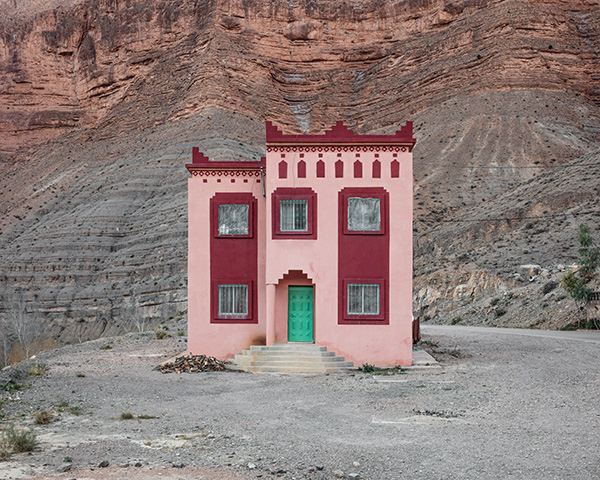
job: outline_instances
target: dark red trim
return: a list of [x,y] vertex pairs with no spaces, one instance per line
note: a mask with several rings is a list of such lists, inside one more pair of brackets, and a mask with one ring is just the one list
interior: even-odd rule
[[363,166],[361,161],[360,160],[356,160],[354,163],[354,178],[362,178],[363,174]]
[[[257,314],[254,305],[256,296],[254,291],[255,289],[255,282],[247,278],[237,279],[228,278],[226,279],[215,279],[211,281],[211,323],[257,323]],[[219,316],[218,309],[218,284],[244,284],[248,286],[248,315],[233,315]]]
[[[292,188],[282,187],[275,190],[272,194],[272,239],[317,239],[317,194],[310,188]],[[280,229],[280,200],[303,199],[308,200],[307,211],[307,224],[308,230],[305,232],[282,232]]]
[[306,178],[306,163],[303,159],[298,162],[297,169],[298,178]]
[[[361,324],[365,324],[366,321],[374,321],[374,323],[383,323],[381,322],[390,316],[387,315],[388,305],[387,299],[386,280],[383,278],[344,278],[342,281],[342,295],[345,323],[352,321],[360,321]],[[348,299],[347,298],[348,284],[356,284],[354,283],[369,284],[380,284],[380,313],[377,315],[352,315],[347,312]]]
[[228,161],[224,162],[210,161],[209,158],[199,151],[199,147],[192,147],[192,163],[185,165],[190,173],[195,170],[257,170],[266,166],[266,157],[261,157],[261,161]]
[[282,179],[286,179],[287,177],[287,163],[285,160],[281,160],[279,163],[278,168],[279,178]]
[[[341,197],[343,221],[342,230],[345,235],[383,235],[387,233],[388,213],[388,192],[384,189],[380,187],[368,188],[347,188],[340,192]],[[347,212],[348,206],[348,197],[369,198],[376,198],[380,199],[380,211],[381,217],[380,230],[374,231],[354,231],[348,230]]]
[[317,178],[324,178],[325,176],[325,164],[323,160],[318,160],[316,166],[316,174]]
[[[218,236],[218,204],[249,204],[249,232],[257,232],[257,199],[250,193],[217,193],[210,199],[210,226],[212,234],[210,237],[211,323],[258,323],[257,290],[256,286],[258,281],[258,244],[257,235],[247,236]],[[217,283],[241,284],[246,283],[252,287],[249,291],[249,316],[244,318],[218,317],[217,288]]]
[[337,160],[335,163],[335,177],[338,178],[343,178],[343,176],[344,164],[342,160]]
[[376,159],[373,163],[372,166],[372,177],[375,178],[381,178],[381,163],[380,161]]
[[391,177],[393,178],[397,178],[399,177],[400,167],[398,160],[393,160],[391,163]]
[[341,121],[336,122],[335,126],[328,130],[322,135],[286,135],[269,121],[266,121],[266,140],[267,144],[278,143],[289,143],[293,144],[304,143],[377,143],[389,144],[392,143],[401,143],[414,145],[416,141],[412,136],[413,123],[409,121],[392,135],[362,135],[356,134]]
[[[390,243],[389,224],[389,194],[383,187],[370,187],[368,188],[346,188],[339,192],[338,197],[338,308],[338,324],[361,325],[389,325],[389,247]],[[357,317],[348,315],[346,311],[346,283],[374,283],[383,282],[381,293],[381,310],[382,318],[375,319],[369,315]],[[374,198],[381,198],[381,224],[382,228],[380,232],[344,232],[347,228],[347,200],[351,197]]]

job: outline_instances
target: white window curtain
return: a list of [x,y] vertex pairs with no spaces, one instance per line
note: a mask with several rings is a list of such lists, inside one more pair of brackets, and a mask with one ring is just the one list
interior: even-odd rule
[[219,235],[247,235],[249,232],[249,205],[245,204],[240,205],[234,204],[223,204],[218,206],[218,229]]
[[280,200],[280,231],[285,232],[304,232],[308,231],[308,220],[307,216],[308,210],[308,200],[304,199],[292,199],[290,200]]
[[376,198],[364,198],[350,197],[348,200],[348,231],[379,231],[381,228],[381,222],[380,199]]
[[380,315],[380,284],[347,284],[347,313],[353,315]]
[[248,316],[248,285],[244,284],[218,284],[218,313],[220,316],[233,315]]

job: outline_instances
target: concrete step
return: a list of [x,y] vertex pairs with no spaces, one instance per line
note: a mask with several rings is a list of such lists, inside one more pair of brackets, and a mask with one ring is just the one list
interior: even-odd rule
[[236,367],[244,371],[255,373],[334,373],[343,368],[353,368],[353,362],[344,361],[344,357],[336,356],[334,352],[328,352],[326,347],[316,345],[312,343],[293,342],[285,344],[277,344],[269,346],[253,346],[236,355],[233,362]]
[[280,349],[276,350],[249,350],[247,349],[242,351],[242,355],[257,356],[271,356],[276,357],[281,356],[283,357],[293,355],[303,356],[310,357],[328,357],[335,356],[335,352],[331,352],[320,350],[316,351],[312,351],[307,349],[283,350]]
[[330,357],[325,361],[316,361],[308,359],[289,358],[281,359],[257,359],[245,357],[240,357],[236,355],[235,362],[238,365],[251,366],[249,365],[260,366],[325,366],[327,367],[336,366],[341,368],[346,367],[351,367],[353,366],[352,362],[346,362],[343,357]]
[[270,346],[251,346],[249,350],[256,351],[282,351],[297,350],[320,351],[326,351],[328,347],[322,346],[318,346],[312,343],[294,342],[286,344],[274,344]]

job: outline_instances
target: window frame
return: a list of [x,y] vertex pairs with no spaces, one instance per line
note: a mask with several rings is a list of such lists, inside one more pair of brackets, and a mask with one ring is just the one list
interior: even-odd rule
[[[342,222],[343,234],[348,235],[385,235],[387,229],[388,217],[388,197],[387,192],[377,189],[363,188],[365,189],[354,189],[350,192],[344,191],[342,194]],[[379,230],[349,230],[348,225],[348,204],[350,198],[378,199],[380,202],[380,226]]]
[[[240,198],[240,200],[230,198],[226,200],[222,200],[217,197],[212,200],[212,224],[213,236],[217,238],[238,239],[244,239],[253,238],[254,233],[253,229],[254,221],[254,203],[247,198]],[[219,234],[219,207],[222,205],[248,205],[248,234]]]
[[[280,231],[287,234],[291,233],[293,234],[300,233],[304,233],[308,232],[309,226],[308,215],[309,203],[308,199],[298,198],[293,199],[279,199],[279,208],[280,212],[279,219],[280,220],[279,227]],[[303,205],[305,205],[304,212],[305,215],[304,220],[305,229],[299,229],[283,230],[281,225],[282,221],[282,217],[281,213],[283,209],[284,202],[304,202]],[[295,216],[296,210],[293,206],[297,203],[291,203],[290,206],[293,213],[292,223],[296,224],[297,217]]]
[[[211,297],[212,323],[255,323],[253,319],[254,281],[247,279],[229,279],[216,279],[212,281],[211,290]],[[219,314],[219,285],[247,285],[247,305],[248,313],[245,315],[227,314],[223,315]]]
[[[282,187],[275,190],[272,194],[272,213],[271,217],[272,229],[272,239],[317,239],[317,194],[310,188],[284,188]],[[280,227],[281,215],[281,200],[307,200],[307,231],[282,231]]]
[[[384,278],[345,278],[342,285],[343,291],[342,299],[343,317],[344,323],[377,324],[387,324],[387,315],[386,282]],[[379,314],[350,314],[348,311],[348,286],[351,284],[375,284],[379,285]]]

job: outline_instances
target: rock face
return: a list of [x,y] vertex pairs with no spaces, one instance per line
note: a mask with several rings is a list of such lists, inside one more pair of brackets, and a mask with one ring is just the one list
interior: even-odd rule
[[[600,162],[600,1],[352,1],[217,0],[201,2],[86,0],[0,0],[0,271],[1,315],[11,306],[6,298],[21,288],[29,312],[39,312],[50,335],[67,342],[130,329],[142,317],[157,323],[186,309],[186,172],[183,166],[195,145],[214,159],[258,158],[263,152],[264,120],[270,119],[288,133],[319,132],[341,119],[358,133],[390,133],[406,120],[415,120],[415,275],[416,308],[425,316],[428,308],[443,320],[468,297],[474,302],[515,286],[513,275],[520,264],[537,264],[544,268],[575,261],[575,227],[583,221],[598,228],[597,167],[575,166]],[[427,302],[417,292],[430,291]]]

